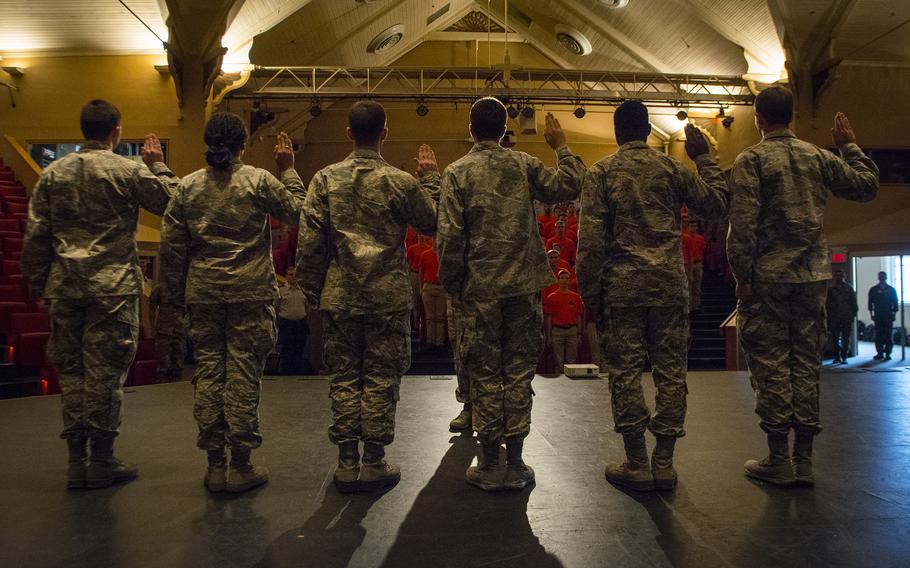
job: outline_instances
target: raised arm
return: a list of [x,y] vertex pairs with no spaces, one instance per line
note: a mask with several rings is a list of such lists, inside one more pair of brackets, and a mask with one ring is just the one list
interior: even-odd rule
[[603,184],[605,172],[596,164],[585,176],[582,197],[581,216],[579,222],[579,239],[576,260],[576,270],[579,292],[592,318],[600,313],[603,298],[602,281],[603,268],[606,260],[606,225],[608,217],[608,211]]
[[180,180],[163,162],[163,153],[160,141],[155,134],[151,133],[146,135],[141,152],[141,157],[148,169],[137,168],[133,175],[134,193],[141,206],[148,211],[157,215],[162,215],[167,207],[169,199],[177,190]]
[[401,215],[405,222],[425,235],[435,235],[437,230],[437,207],[440,197],[440,178],[435,154],[429,146],[424,144],[419,148],[417,160],[417,169],[420,180],[419,184],[411,184],[406,189],[403,202],[401,206]]
[[280,181],[270,174],[263,175],[260,187],[260,194],[265,208],[269,215],[280,220],[287,225],[297,225],[300,219],[300,213],[308,192],[294,167],[294,156],[292,142],[287,133],[281,132],[274,150],[274,155],[279,175]]
[[879,170],[876,164],[864,154],[856,143],[856,137],[848,118],[842,113],[836,113],[832,132],[832,139],[835,145],[839,148],[842,159],[831,154],[825,153],[827,160],[825,167],[826,180],[828,187],[835,196],[858,202],[871,201],[877,193],[879,186]]
[[575,200],[580,194],[585,173],[585,167],[583,161],[570,150],[566,144],[566,137],[558,121],[552,114],[548,113],[545,120],[545,127],[544,136],[548,145],[557,152],[558,160],[558,165],[556,169],[545,166],[542,161],[535,157],[527,155],[529,159],[528,174],[533,198],[544,203],[551,204]]
[[29,203],[29,215],[27,229],[25,234],[21,260],[21,269],[32,297],[41,299],[50,272],[54,256],[53,239],[51,230],[50,213],[49,178],[54,174],[46,173],[39,180],[32,193]]
[[726,217],[728,205],[728,190],[726,181],[719,167],[710,154],[708,142],[700,131],[693,124],[688,124],[685,129],[686,137],[685,149],[688,155],[695,163],[699,174],[694,176],[688,169],[681,168],[683,180],[683,194],[685,203],[698,216],[706,219]]
[[331,259],[330,236],[331,227],[327,188],[324,177],[321,173],[317,173],[311,181],[300,216],[296,263],[296,277],[309,305],[315,306],[319,305],[327,271]]

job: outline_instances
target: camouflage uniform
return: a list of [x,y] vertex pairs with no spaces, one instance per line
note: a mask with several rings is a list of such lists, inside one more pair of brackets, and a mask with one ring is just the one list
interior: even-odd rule
[[32,295],[51,301],[51,336],[48,347],[48,354],[58,370],[62,393],[64,438],[109,438],[117,435],[122,415],[122,388],[135,353],[139,322],[138,298],[143,286],[135,237],[140,206],[158,215],[165,209],[173,186],[179,181],[163,163],[154,164],[151,169],[115,154],[100,142],[86,141],[79,152],[66,156],[48,166],[37,183],[30,200],[29,221],[24,244],[21,265]]
[[533,202],[556,203],[575,199],[580,192],[584,169],[583,162],[566,147],[558,149],[559,169],[546,168],[540,160],[525,153],[509,150],[492,141],[477,142],[467,155],[450,165],[443,174],[436,245],[440,261],[439,279],[453,301],[461,337],[459,342],[460,368],[470,385],[473,426],[483,444],[497,443],[502,437],[525,437],[529,433],[532,401],[531,383],[540,353],[542,317],[539,290],[554,282],[539,235]]
[[831,284],[827,291],[826,302],[827,321],[828,329],[833,341],[835,356],[846,360],[849,349],[853,326],[853,320],[857,317],[858,309],[856,294],[850,285],[845,282]]
[[[609,374],[615,429],[619,433],[641,433],[647,428],[657,435],[680,437],[685,433],[687,349],[688,335],[688,284],[682,260],[680,232],[680,209],[685,204],[701,218],[723,217],[727,206],[726,182],[714,160],[707,154],[696,158],[698,176],[671,158],[649,147],[641,140],[622,145],[617,154],[600,161],[588,171],[583,192],[577,267],[579,291],[588,309],[600,315],[603,369]],[[657,392],[653,418],[645,402],[641,385],[641,371],[646,355],[650,361]]]
[[155,340],[156,376],[158,383],[174,382],[181,380],[186,354],[186,335],[184,323],[184,317],[180,309],[172,305],[161,305],[160,300],[160,286],[156,286],[152,291],[149,302],[151,312],[155,315]]
[[462,370],[461,359],[462,361],[461,344],[462,335],[466,332],[461,327],[461,323],[458,317],[458,313],[452,298],[449,298],[447,305],[447,319],[448,331],[453,353],[453,361],[457,384],[455,394],[456,400],[461,403],[470,403],[471,399],[471,384],[470,377]]
[[825,319],[826,282],[831,276],[829,249],[825,238],[823,218],[829,194],[857,201],[871,201],[878,189],[878,168],[854,143],[842,147],[843,161],[825,150],[798,139],[787,129],[767,134],[761,142],[740,154],[735,163],[731,180],[730,228],[727,240],[727,252],[737,283],[753,284],[753,298],[738,304],[738,328],[756,395],[756,413],[761,417],[761,428],[768,433],[786,435],[791,427],[816,432],[820,430],[818,408],[820,362],[826,338]]
[[438,174],[428,174],[419,183],[410,175],[390,165],[375,151],[357,149],[344,160],[320,170],[312,179],[300,220],[296,276],[310,303],[326,313],[324,361],[331,375],[329,394],[332,401],[333,420],[328,437],[335,444],[358,440],[386,445],[393,442],[396,404],[401,376],[410,366],[410,333],[409,312],[413,302],[404,245],[408,224],[427,236],[435,233]]
[[262,374],[266,357],[274,346],[277,334],[274,305],[279,295],[272,261],[270,215],[288,224],[296,224],[306,188],[293,168],[283,172],[280,181],[267,171],[235,161],[229,173],[206,168],[189,175],[183,180],[164,216],[161,252],[161,304],[188,307],[190,336],[195,345],[197,365],[193,379],[195,390],[194,416],[199,428],[197,444],[203,450],[217,450],[228,444],[233,448],[255,449],[261,444],[258,415]]

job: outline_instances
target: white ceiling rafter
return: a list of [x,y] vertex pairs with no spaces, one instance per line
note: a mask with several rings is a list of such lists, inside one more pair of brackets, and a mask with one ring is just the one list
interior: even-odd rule
[[[545,42],[536,31],[525,25],[520,20],[514,19],[509,22],[509,29],[513,30],[527,40],[529,44],[560,67],[566,69],[571,69],[575,67],[572,64],[554,50],[547,46]],[[491,7],[490,12],[490,18],[504,27],[504,12],[497,11],[496,7]],[[486,12],[486,6],[482,6],[481,2],[477,1],[476,3]]]
[[423,29],[420,35],[407,39],[401,48],[396,47],[393,51],[394,53],[389,54],[384,57],[380,66],[388,66],[427,39],[432,34],[446,28],[464,17],[477,7],[476,3],[468,3],[462,9],[450,12],[439,18]]
[[628,55],[650,70],[666,73],[670,73],[673,71],[667,63],[647,49],[616,28],[591,9],[575,0],[561,0],[561,4],[574,13],[577,17],[586,22]]
[[801,65],[811,67],[814,71],[827,60],[833,59],[831,48],[840,29],[846,21],[858,0],[835,0],[825,14],[819,26],[815,27],[798,49],[797,55]]
[[783,68],[785,57],[783,50],[779,45],[771,46],[756,40],[745,30],[729,23],[724,14],[719,13],[704,0],[673,0],[673,1],[690,9],[701,21],[727,39],[743,48],[748,65],[748,74],[758,78],[770,79],[775,75],[779,76]]

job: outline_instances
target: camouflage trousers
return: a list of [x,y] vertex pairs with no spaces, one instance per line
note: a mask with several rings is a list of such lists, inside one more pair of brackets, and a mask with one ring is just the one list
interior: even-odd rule
[[409,315],[407,311],[380,314],[354,315],[324,312],[324,361],[330,375],[329,394],[332,404],[332,424],[329,429],[329,439],[336,444],[357,440],[387,445],[393,443],[395,430],[395,418],[401,378],[410,366],[411,349]]
[[826,309],[827,281],[798,284],[754,282],[753,296],[749,301],[737,303],[737,324],[741,343],[751,375],[750,380],[756,395],[756,413],[760,418],[761,429],[770,434],[787,434],[791,428],[807,430],[816,433],[821,429],[819,422],[819,381],[822,356],[826,341]]
[[182,326],[166,334],[160,333],[156,334],[155,339],[156,377],[158,383],[176,382],[181,380],[186,354],[186,335]]
[[[664,307],[611,307],[602,319],[601,340],[603,369],[608,373],[615,432],[621,433],[640,433],[647,429],[657,435],[680,437],[685,435],[684,424],[687,406],[686,399],[687,348],[689,321],[686,306]],[[655,411],[652,415],[645,401],[641,380],[645,356],[650,361],[656,390]]]
[[262,439],[259,428],[259,408],[262,376],[266,358],[274,347],[277,335],[275,307],[271,301],[252,302],[197,304],[189,304],[189,334],[194,343],[197,364],[193,380],[195,391],[194,414],[198,427],[197,446],[205,450],[222,448],[226,445],[236,448],[254,449],[260,446]]
[[51,334],[47,349],[49,357],[57,369],[62,393],[63,421],[62,438],[110,438],[118,435],[122,417],[123,386],[136,351],[139,329],[138,296],[110,296],[98,298],[54,300],[51,307]]
[[460,351],[460,340],[463,333],[459,326],[459,315],[454,306],[450,297],[447,303],[447,322],[453,355],[453,361],[457,383],[455,394],[457,401],[461,403],[469,403],[471,399],[471,383],[469,377],[461,370]]
[[504,437],[526,437],[530,431],[532,402],[532,382],[541,350],[542,336],[542,314],[539,293],[490,300],[465,300],[455,306],[460,334],[459,347],[460,368],[470,385],[473,425],[482,444],[497,443]]

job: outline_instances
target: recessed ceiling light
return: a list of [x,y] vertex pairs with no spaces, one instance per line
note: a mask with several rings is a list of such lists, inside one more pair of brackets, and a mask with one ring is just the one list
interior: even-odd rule
[[367,51],[371,53],[381,53],[391,49],[400,42],[403,37],[405,30],[403,24],[397,24],[378,34],[368,45]]
[[555,29],[556,33],[556,38],[563,47],[575,55],[582,56],[590,54],[593,50],[592,45],[586,36],[576,29],[561,25],[557,25]]

